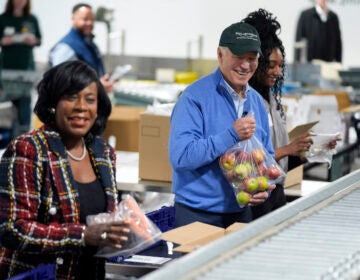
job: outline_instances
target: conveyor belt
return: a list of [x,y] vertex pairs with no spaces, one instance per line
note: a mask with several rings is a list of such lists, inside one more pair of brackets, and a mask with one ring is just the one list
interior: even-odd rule
[[41,72],[30,70],[2,70],[1,76],[2,74],[2,79],[14,81],[18,81],[18,80],[22,81],[31,82],[33,83],[37,81],[41,78],[43,73]]
[[243,229],[228,235],[190,254],[170,263],[162,268],[143,277],[143,279],[261,279],[360,279],[360,169],[330,184],[325,188],[307,197],[299,199],[276,211],[258,220],[253,222]]
[[13,70],[3,70],[1,74],[3,86],[3,93],[0,97],[0,102],[8,101],[17,99],[23,96],[30,96],[31,91],[34,87],[35,83],[41,79],[42,73],[35,71]]
[[152,105],[155,100],[160,103],[175,103],[179,95],[184,89],[187,86],[183,84],[177,84],[173,83],[169,84],[164,84],[158,83],[154,81],[128,81],[124,80],[119,82],[115,85],[115,93],[114,95],[116,104],[120,105],[139,106],[143,106]]

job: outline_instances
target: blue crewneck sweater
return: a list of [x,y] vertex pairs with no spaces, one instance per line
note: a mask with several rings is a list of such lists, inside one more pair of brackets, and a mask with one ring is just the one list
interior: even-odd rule
[[[198,209],[216,213],[232,213],[242,211],[237,202],[232,188],[223,175],[219,165],[219,157],[227,150],[241,140],[233,127],[234,122],[238,116],[232,98],[221,84],[222,74],[218,68],[214,73],[200,79],[185,89],[175,106],[171,118],[171,125],[169,141],[169,158],[173,169],[172,188],[176,202]],[[271,140],[267,112],[262,98],[254,89],[249,86],[243,111],[254,112],[256,127],[255,135],[262,143],[271,156],[274,156]]]

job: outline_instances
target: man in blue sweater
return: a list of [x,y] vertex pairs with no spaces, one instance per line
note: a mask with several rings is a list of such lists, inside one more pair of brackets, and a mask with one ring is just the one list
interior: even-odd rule
[[232,187],[225,178],[219,166],[219,157],[235,144],[240,141],[248,139],[254,135],[260,140],[267,151],[273,156],[274,152],[272,146],[267,113],[261,96],[247,84],[258,66],[258,58],[261,53],[261,43],[256,29],[245,23],[240,22],[227,27],[222,33],[217,53],[219,68],[214,72],[189,85],[180,97],[174,108],[171,118],[171,125],[169,143],[169,156],[173,171],[172,186],[175,196],[176,226],[181,226],[196,221],[222,227],[226,227],[235,222],[250,222],[252,218],[249,207],[263,203],[268,197],[268,192],[260,192],[253,196],[248,206],[240,208],[235,198]]
[[72,29],[51,49],[49,58],[51,66],[55,66],[63,62],[73,60],[81,60],[85,62],[95,69],[95,70],[99,76],[102,84],[107,92],[111,92],[113,89],[113,82],[109,81],[109,74],[105,73],[103,62],[100,52],[93,40],[94,35],[92,33],[94,26],[95,16],[90,5],[83,3],[79,3],[74,6],[72,12]]

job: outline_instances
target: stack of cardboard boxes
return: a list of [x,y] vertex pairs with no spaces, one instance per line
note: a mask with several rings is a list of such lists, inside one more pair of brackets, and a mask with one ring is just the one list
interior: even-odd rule
[[170,182],[172,173],[168,157],[168,139],[170,124],[169,116],[159,115],[145,112],[147,108],[141,107],[119,106],[114,106],[106,128],[102,136],[106,139],[112,138],[115,139],[115,150],[122,151],[139,152],[139,178],[142,180],[161,181]]

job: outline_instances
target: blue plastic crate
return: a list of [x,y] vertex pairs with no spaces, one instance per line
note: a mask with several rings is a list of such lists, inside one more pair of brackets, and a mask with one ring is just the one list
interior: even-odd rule
[[26,272],[17,275],[10,278],[8,279],[11,280],[56,280],[56,271],[55,264],[47,264],[45,265],[40,265],[36,268]]
[[146,214],[147,217],[153,222],[157,225],[162,232],[165,232],[174,228],[175,220],[175,207],[173,206],[164,206],[159,209],[152,212]]

